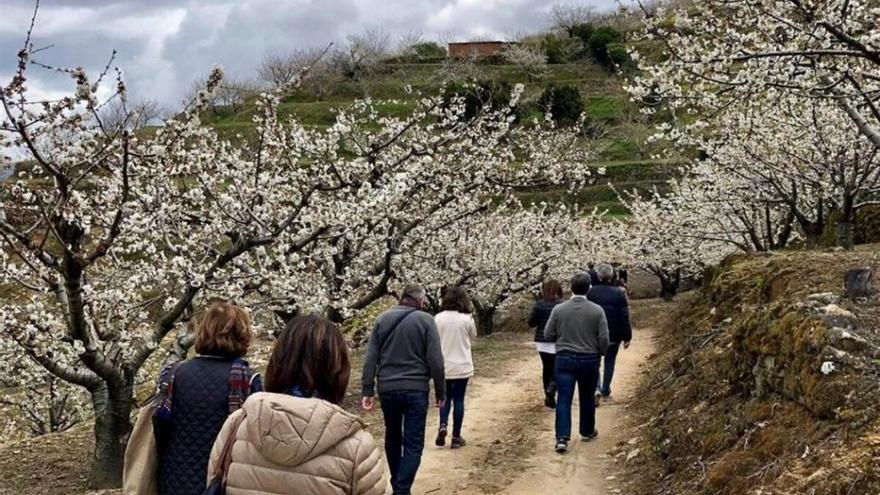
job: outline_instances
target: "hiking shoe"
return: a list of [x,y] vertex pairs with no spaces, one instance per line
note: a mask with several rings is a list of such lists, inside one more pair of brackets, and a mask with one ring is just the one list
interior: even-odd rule
[[601,393],[598,390],[595,394],[594,399],[595,407],[599,407],[600,405],[600,403],[603,397]]
[[[447,427],[441,426],[438,432],[438,434],[435,440],[435,446],[442,447],[446,445]],[[454,439],[453,442],[454,444]]]
[[564,439],[558,439],[555,446],[555,451],[560,454],[561,454],[565,453],[568,449],[568,441]]
[[463,447],[467,445],[467,442],[461,437],[453,437],[451,441],[451,449],[457,449]]
[[556,401],[555,396],[547,394],[545,398],[544,405],[549,408],[551,409],[555,409],[557,405]]
[[598,437],[599,432],[597,431],[599,430],[594,429],[592,433],[586,436],[582,436],[582,441],[587,442],[591,441]]

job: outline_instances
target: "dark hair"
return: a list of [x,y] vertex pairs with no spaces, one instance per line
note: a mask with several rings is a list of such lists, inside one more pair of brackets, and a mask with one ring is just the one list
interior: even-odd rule
[[589,274],[583,273],[577,273],[571,280],[571,290],[574,295],[586,295],[590,289],[591,283],[591,279]]
[[563,293],[561,284],[557,280],[553,279],[547,279],[542,285],[541,291],[543,300],[547,302],[552,302],[562,298]]
[[213,304],[207,309],[199,321],[195,341],[195,349],[198,354],[235,358],[244,356],[247,352],[252,338],[251,323],[250,317],[246,310],[242,308],[229,303],[220,301]]
[[471,304],[468,296],[465,290],[458,286],[450,286],[443,293],[440,311],[456,311],[462,313],[471,313]]
[[336,325],[325,319],[314,315],[296,316],[289,321],[275,343],[267,366],[265,386],[266,392],[289,393],[295,385],[307,396],[320,398],[338,405],[343,400],[349,381],[351,366],[348,345],[343,335]]

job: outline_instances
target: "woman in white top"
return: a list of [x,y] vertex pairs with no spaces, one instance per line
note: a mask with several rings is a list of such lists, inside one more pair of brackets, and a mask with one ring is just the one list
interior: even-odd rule
[[464,399],[469,378],[475,373],[471,349],[471,339],[477,336],[476,324],[471,314],[470,301],[466,293],[462,288],[455,286],[447,289],[443,295],[440,313],[434,317],[440,337],[445,366],[446,384],[446,401],[440,410],[440,422],[439,431],[435,442],[437,446],[445,446],[449,413],[453,408],[453,426],[451,448],[455,449],[465,446],[466,442],[461,435],[462,424],[464,416]]

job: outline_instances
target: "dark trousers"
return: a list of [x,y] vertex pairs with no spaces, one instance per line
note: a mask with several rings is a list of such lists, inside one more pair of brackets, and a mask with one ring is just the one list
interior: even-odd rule
[[571,436],[571,410],[575,388],[577,386],[579,397],[579,431],[582,436],[589,436],[595,430],[595,404],[593,396],[597,386],[599,370],[599,354],[583,354],[562,352],[557,354],[556,361],[556,381],[558,389],[558,397],[555,426],[557,439],[564,439],[569,440]]
[[385,444],[386,458],[390,469],[392,486],[394,495],[409,495],[419,467],[424,446],[427,413],[429,405],[428,392],[402,390],[380,393],[380,397],[386,430]]
[[556,390],[555,377],[555,372],[556,354],[550,353],[539,352],[542,363],[542,371],[543,389],[546,395],[555,397]]
[[444,405],[440,409],[440,424],[442,429],[447,426],[450,410],[453,410],[453,437],[460,437],[465,409],[465,396],[468,382],[468,378],[462,379],[454,379],[446,380],[446,395],[447,399]]
[[614,373],[616,360],[621,344],[620,342],[610,343],[606,354],[602,360],[603,364],[603,369],[601,382],[601,386],[596,389],[602,396],[607,397],[611,395],[611,384]]

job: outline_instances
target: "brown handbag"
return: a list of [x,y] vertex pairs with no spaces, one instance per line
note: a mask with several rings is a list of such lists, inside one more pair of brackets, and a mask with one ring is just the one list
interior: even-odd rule
[[232,461],[232,449],[236,440],[237,430],[246,417],[246,413],[242,409],[242,413],[237,419],[224,443],[220,458],[212,478],[202,495],[225,495],[227,478]]

